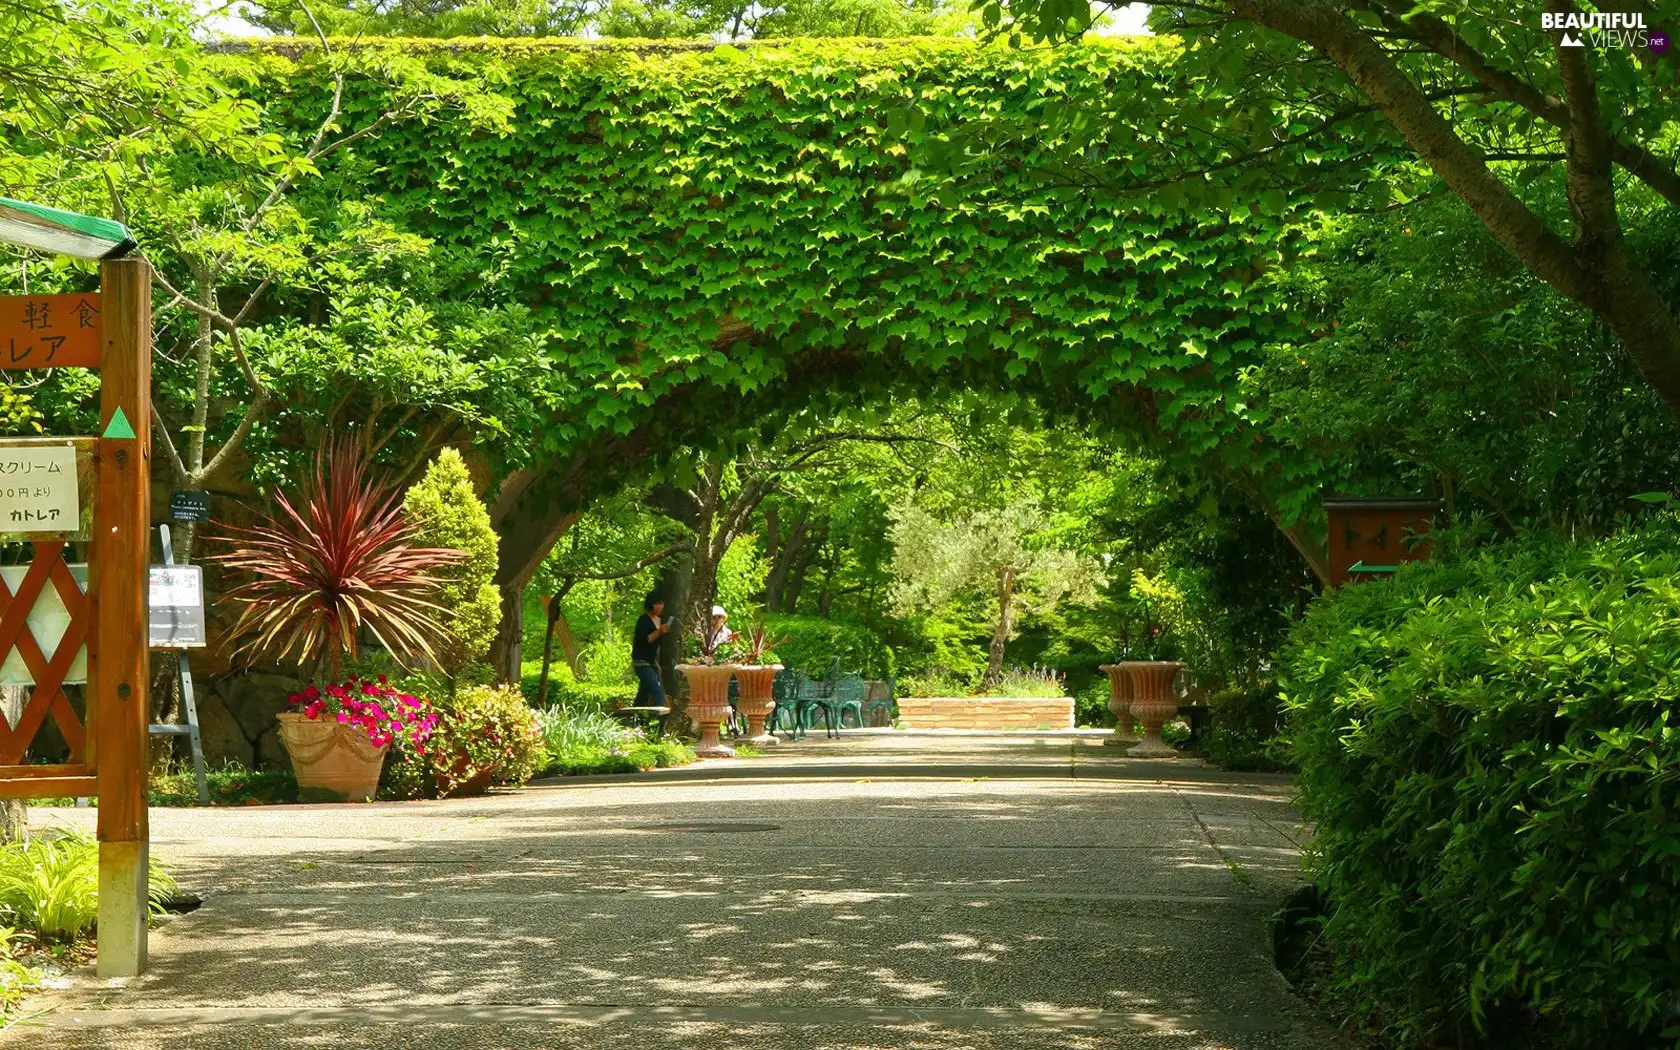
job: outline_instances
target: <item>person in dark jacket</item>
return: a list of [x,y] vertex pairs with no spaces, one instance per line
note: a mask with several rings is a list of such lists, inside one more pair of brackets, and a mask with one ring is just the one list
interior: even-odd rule
[[637,620],[632,641],[632,668],[639,682],[635,705],[639,707],[663,707],[667,704],[658,666],[660,641],[674,628],[674,617],[662,619],[665,603],[662,597],[655,593],[649,593],[644,601],[644,614]]

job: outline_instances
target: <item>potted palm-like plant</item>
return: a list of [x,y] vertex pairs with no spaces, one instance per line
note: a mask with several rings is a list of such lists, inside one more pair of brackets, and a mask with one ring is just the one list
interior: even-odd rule
[[775,661],[774,647],[787,641],[787,636],[772,642],[768,625],[760,619],[737,642],[737,664],[734,675],[739,687],[737,702],[740,711],[747,718],[749,741],[756,745],[769,745],[778,743],[778,738],[766,729],[766,724],[775,707],[773,689],[775,676],[783,667]]
[[[435,645],[448,635],[436,616],[445,611],[431,600],[438,583],[431,571],[459,560],[460,551],[410,546],[412,526],[402,515],[399,489],[372,475],[354,443],[342,440],[318,453],[313,475],[297,503],[278,493],[275,513],[258,514],[255,526],[225,526],[220,542],[233,548],[216,559],[240,581],[220,601],[239,608],[239,617],[228,635],[236,661],[265,656],[310,667],[336,687],[344,655],[356,659],[364,630],[395,658],[435,659]],[[360,787],[369,775],[375,784],[391,737],[389,720],[359,709],[371,698],[357,693],[344,698],[359,706],[351,712],[341,702],[305,703],[279,715],[279,730],[302,791],[316,789],[348,798],[367,797]],[[353,783],[345,780],[345,763],[359,770]]]
[[676,668],[688,682],[690,695],[689,714],[699,728],[699,741],[694,752],[701,758],[733,758],[734,750],[722,744],[720,738],[721,726],[730,713],[729,684],[738,667],[731,661],[735,651],[733,643],[718,640],[721,636],[708,629],[709,625],[703,624],[685,643],[685,661]]

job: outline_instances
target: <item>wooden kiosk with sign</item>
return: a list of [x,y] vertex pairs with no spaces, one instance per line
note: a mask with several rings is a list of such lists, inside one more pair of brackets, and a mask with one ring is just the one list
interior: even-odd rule
[[[149,834],[146,796],[149,657],[146,626],[149,541],[151,270],[142,258],[118,258],[134,246],[118,223],[0,199],[0,241],[101,260],[99,291],[78,295],[0,297],[0,369],[86,366],[100,370],[100,437],[0,440],[0,497],[0,531],[34,549],[20,575],[0,574],[0,674],[34,686],[15,723],[0,716],[0,798],[97,796],[99,865],[97,973],[102,977],[134,976],[145,970],[147,951]],[[68,747],[68,759],[55,765],[26,764],[26,754],[49,718]],[[85,703],[80,716],[63,688],[85,667]],[[79,547],[86,557],[85,590],[67,555]],[[83,469],[62,477],[67,451]],[[56,461],[60,472],[28,467]]]
[[1322,503],[1328,514],[1329,552],[1329,586],[1339,587],[1347,583],[1387,577],[1402,563],[1427,560],[1432,552],[1433,542],[1426,538],[1433,528],[1440,505],[1436,500],[1409,498],[1329,498]]

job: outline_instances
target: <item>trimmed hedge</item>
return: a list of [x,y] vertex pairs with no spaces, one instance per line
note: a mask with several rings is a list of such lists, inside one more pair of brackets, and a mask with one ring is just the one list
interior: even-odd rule
[[[637,695],[638,685],[634,682],[627,683],[605,684],[577,681],[564,661],[556,660],[551,668],[545,707],[584,712],[603,712],[631,704]],[[522,671],[521,690],[527,702],[535,704],[540,682],[540,663],[527,661]]]
[[1680,775],[1680,527],[1669,517],[1607,540],[1575,543],[1528,541],[1404,569],[1392,581],[1349,588],[1315,604],[1281,658],[1307,815],[1317,823],[1316,876],[1334,904],[1324,934],[1334,957],[1326,991],[1404,1047],[1470,1041],[1579,1047],[1674,1045],[1680,973]]
[[1283,703],[1276,683],[1265,682],[1247,687],[1227,689],[1216,694],[1209,701],[1213,711],[1212,725],[1199,750],[1202,757],[1223,769],[1238,771],[1282,771],[1294,768],[1294,760],[1283,732],[1286,719]]

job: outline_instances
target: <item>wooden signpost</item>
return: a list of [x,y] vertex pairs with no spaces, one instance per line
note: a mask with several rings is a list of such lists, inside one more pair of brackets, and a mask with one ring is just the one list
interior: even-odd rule
[[[0,578],[0,661],[17,651],[35,687],[15,725],[0,717],[0,798],[98,796],[99,885],[97,970],[101,977],[132,976],[144,971],[147,954],[149,834],[145,792],[149,701],[149,656],[146,631],[150,495],[151,269],[142,258],[102,261],[100,292],[77,295],[0,297],[0,369],[91,366],[100,370],[100,435],[93,440],[92,515],[85,533],[80,505],[68,505],[62,453],[17,452],[0,456],[0,533],[25,535],[34,547],[34,558],[16,588]],[[69,620],[51,653],[44,651],[27,624],[31,613],[50,587]],[[70,749],[66,762],[26,765],[26,753],[49,717]],[[63,683],[86,646],[85,724],[63,691]],[[86,536],[88,570],[85,594],[65,558],[69,544]],[[14,224],[34,221],[50,208],[21,213],[14,202],[0,202],[0,220]],[[101,237],[109,221],[85,219],[92,235],[72,230],[67,236]]]
[[1385,578],[1406,562],[1428,560],[1433,546],[1428,537],[1441,506],[1436,500],[1408,498],[1333,498],[1323,501],[1328,517],[1329,547],[1329,582],[1331,587],[1340,587],[1346,583]]

